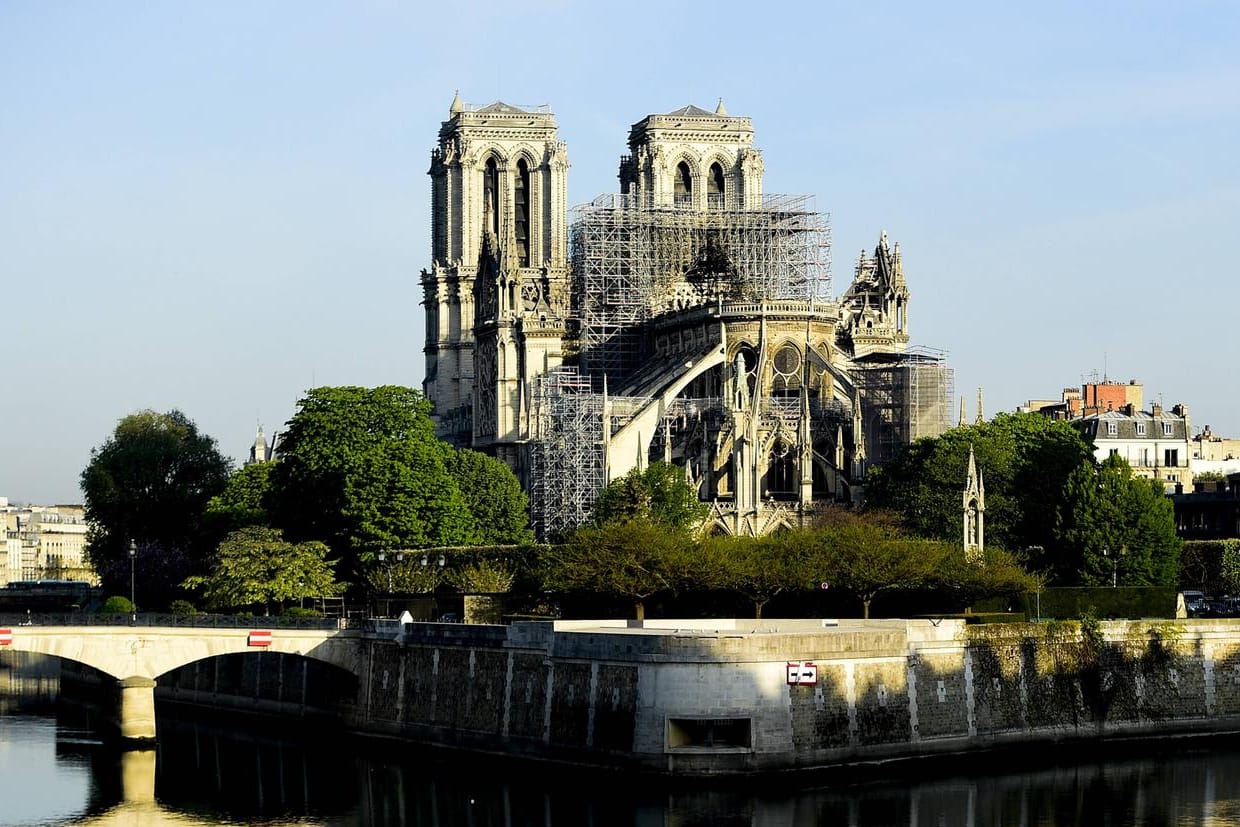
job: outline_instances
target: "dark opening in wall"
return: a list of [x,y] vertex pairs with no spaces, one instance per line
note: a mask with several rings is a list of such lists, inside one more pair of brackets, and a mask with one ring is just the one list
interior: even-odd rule
[[748,750],[752,749],[751,718],[668,718],[667,723],[667,750],[688,749],[734,749]]

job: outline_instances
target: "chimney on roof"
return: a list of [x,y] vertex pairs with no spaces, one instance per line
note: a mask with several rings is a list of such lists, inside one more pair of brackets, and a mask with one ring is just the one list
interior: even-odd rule
[[1123,406],[1123,413],[1128,416],[1131,417],[1135,415],[1135,407],[1131,402]]
[[1163,415],[1163,410],[1161,405],[1157,403],[1152,403],[1151,408],[1152,415],[1157,417]]

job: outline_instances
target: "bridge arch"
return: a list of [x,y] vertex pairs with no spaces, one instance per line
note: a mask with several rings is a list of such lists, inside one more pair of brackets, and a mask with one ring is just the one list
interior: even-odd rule
[[119,722],[121,737],[129,741],[153,741],[155,737],[154,689],[159,677],[196,661],[233,654],[267,651],[301,656],[326,663],[352,673],[360,674],[363,632],[355,630],[319,629],[274,629],[261,647],[254,645],[253,629],[107,626],[34,626],[10,628],[6,649],[41,654],[83,664],[115,679],[120,689]]

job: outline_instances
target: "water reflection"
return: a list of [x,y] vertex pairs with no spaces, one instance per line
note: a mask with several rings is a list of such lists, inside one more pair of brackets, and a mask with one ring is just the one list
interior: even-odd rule
[[[47,716],[45,693],[35,715],[19,714],[10,706],[0,716],[0,825],[98,824],[103,825],[393,825],[495,827],[705,827],[846,825],[850,827],[950,825],[1012,827],[1095,827],[1108,824],[1192,827],[1240,827],[1240,746],[1216,741],[1209,750],[1130,760],[1097,761],[1003,774],[965,776],[955,758],[932,758],[914,768],[918,777],[881,782],[833,782],[810,787],[806,779],[775,778],[748,785],[670,786],[624,774],[591,774],[477,758],[451,758],[409,746],[337,738],[306,726],[274,730],[252,722],[193,721],[161,711],[157,750],[121,753],[91,728],[98,714],[59,703],[54,717]],[[1068,760],[1081,754],[1079,747],[1066,746],[1050,756]],[[991,757],[982,765],[991,770],[1015,757]],[[928,778],[956,767],[957,777]]]

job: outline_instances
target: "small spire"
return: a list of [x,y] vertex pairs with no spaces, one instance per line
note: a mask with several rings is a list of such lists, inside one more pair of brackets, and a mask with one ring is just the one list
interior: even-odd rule
[[977,409],[976,424],[983,424],[985,421],[983,410],[983,389],[979,387],[977,391]]
[[464,111],[464,106],[459,94],[459,90],[455,90],[453,101],[450,106],[450,115],[455,115]]
[[715,111],[715,114],[726,117],[728,113],[724,104],[722,96],[718,100],[717,107]]
[[962,394],[960,398],[959,415],[958,426],[963,427],[966,423],[966,413],[965,396]]

